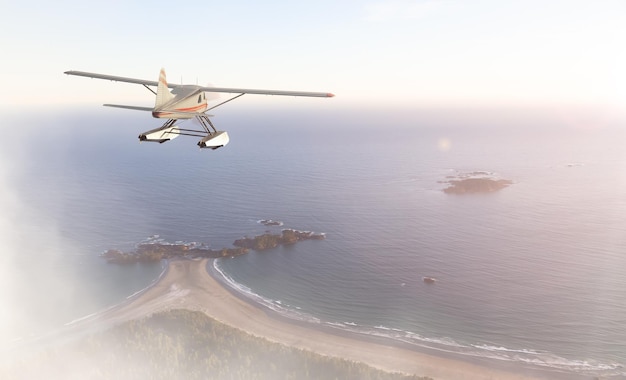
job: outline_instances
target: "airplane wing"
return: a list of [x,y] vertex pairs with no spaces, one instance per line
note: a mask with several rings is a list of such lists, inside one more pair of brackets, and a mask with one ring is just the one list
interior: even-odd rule
[[155,109],[151,107],[132,106],[128,105],[108,104],[103,104],[103,106],[118,108],[128,109],[133,110],[148,111],[152,111]]
[[314,92],[290,91],[274,90],[248,89],[226,88],[214,87],[200,87],[199,89],[206,92],[232,93],[247,94],[279,95],[290,96],[317,97],[334,97],[334,94],[330,93]]
[[[331,93],[313,92],[291,91],[271,90],[249,89],[226,88],[214,87],[204,87],[192,85],[180,85],[167,83],[169,88],[192,87],[207,92],[227,93],[250,94],[277,95],[292,96],[315,97],[332,97],[335,95]],[[100,79],[115,81],[138,84],[146,86],[157,86],[158,82],[154,81],[116,76],[78,71],[66,71],[65,74]]]
[[[123,82],[129,83],[140,84],[148,86],[157,86],[159,82],[155,81],[146,80],[131,78],[102,74],[92,73],[80,71],[66,71],[65,74],[70,75],[80,76],[92,78]],[[169,84],[168,87],[173,88],[179,87],[181,85]]]

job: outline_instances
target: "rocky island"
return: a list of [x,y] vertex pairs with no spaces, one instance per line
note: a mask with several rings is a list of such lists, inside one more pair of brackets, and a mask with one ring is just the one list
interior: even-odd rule
[[268,233],[251,238],[245,237],[241,239],[238,239],[232,244],[236,247],[255,250],[264,250],[274,248],[280,245],[296,244],[298,241],[309,240],[321,240],[325,239],[325,235],[311,232],[309,231],[299,231],[291,229],[284,229],[281,235],[276,235]]
[[267,233],[250,238],[246,237],[236,240],[233,244],[235,248],[224,248],[217,250],[196,247],[186,244],[148,243],[141,244],[133,251],[129,252],[125,252],[115,249],[110,249],[101,254],[109,263],[122,264],[130,264],[140,262],[152,262],[179,257],[190,258],[214,258],[243,255],[249,252],[249,250],[263,250],[275,248],[280,245],[294,244],[300,241],[307,240],[321,240],[325,239],[325,235],[320,233],[315,233],[308,231],[301,231],[290,229],[284,229],[281,234],[275,234]]
[[495,179],[490,177],[491,173],[479,171],[481,172],[475,172],[463,174],[459,174],[458,176],[449,176],[447,181],[440,181],[443,183],[447,183],[449,186],[443,190],[444,193],[451,194],[464,194],[489,193],[498,191],[512,184],[512,181],[504,179]]
[[135,251],[125,252],[115,249],[110,249],[101,254],[109,263],[122,264],[130,264],[140,262],[151,262],[178,257],[193,258],[215,258],[231,256],[236,256],[248,253],[248,249],[244,248],[224,248],[220,250],[216,250],[199,248],[193,248],[188,245],[180,244],[147,243],[138,245]]

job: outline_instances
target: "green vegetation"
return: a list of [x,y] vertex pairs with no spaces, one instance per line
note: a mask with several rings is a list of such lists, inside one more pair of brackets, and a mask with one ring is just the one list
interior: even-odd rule
[[102,333],[96,334],[24,359],[0,370],[0,378],[7,379],[67,379],[297,379],[403,379],[424,380],[428,378],[384,372],[360,363],[328,357],[270,342],[265,339],[255,337],[211,319],[203,313],[184,310],[175,310],[155,315],[142,320],[128,322]]

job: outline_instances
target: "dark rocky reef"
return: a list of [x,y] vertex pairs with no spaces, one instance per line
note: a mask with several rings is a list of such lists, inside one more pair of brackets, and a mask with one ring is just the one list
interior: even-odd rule
[[215,258],[231,256],[236,256],[248,253],[248,249],[244,248],[225,248],[218,250],[191,248],[187,245],[181,244],[169,244],[152,243],[139,245],[135,251],[129,252],[124,252],[114,249],[109,249],[101,255],[110,263],[123,264],[130,264],[140,262],[151,262],[178,257],[191,258]]
[[275,248],[279,245],[294,244],[299,241],[308,240],[323,240],[326,236],[322,234],[316,234],[309,231],[299,231],[291,229],[284,229],[280,235],[276,234],[266,233],[253,238],[245,237],[237,240],[232,244],[237,247],[255,250],[263,250]]
[[236,240],[233,244],[235,248],[224,248],[217,250],[198,248],[184,244],[145,243],[138,246],[135,251],[125,252],[114,249],[109,249],[101,255],[110,263],[121,264],[131,264],[141,262],[153,262],[165,259],[180,258],[215,258],[242,255],[248,253],[250,249],[255,250],[263,250],[275,248],[279,245],[292,244],[305,240],[321,240],[325,238],[325,234],[319,234],[308,231],[299,231],[291,229],[284,229],[281,234],[275,234],[267,233],[250,238],[246,237]]
[[276,221],[269,219],[264,219],[257,222],[265,226],[282,226],[283,224],[284,223],[280,221]]

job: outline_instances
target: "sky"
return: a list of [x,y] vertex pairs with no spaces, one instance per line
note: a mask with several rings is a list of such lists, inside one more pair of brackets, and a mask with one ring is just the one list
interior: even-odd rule
[[[515,106],[584,106],[626,109],[626,1],[537,0],[444,0],[240,1],[65,1],[33,1],[1,0],[0,41],[4,90],[0,95],[0,103],[6,107],[39,106],[65,106],[123,102],[150,104],[154,97],[141,86],[93,80],[61,74],[69,69],[156,80],[161,66],[166,69],[169,81],[232,87],[334,92],[333,104],[368,107]],[[274,97],[245,97],[244,102],[280,102]]]

